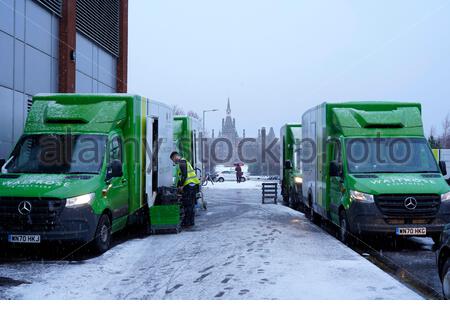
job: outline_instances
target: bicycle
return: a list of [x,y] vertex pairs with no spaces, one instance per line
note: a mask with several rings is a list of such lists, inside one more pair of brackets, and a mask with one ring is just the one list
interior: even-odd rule
[[[202,182],[199,187],[198,190],[196,199],[198,200],[196,201],[200,200],[201,208],[206,211],[207,209],[207,203],[204,197],[203,190],[202,192],[202,187],[206,185],[203,184],[204,179],[202,179]],[[202,173],[201,175],[202,170],[198,168],[195,169],[195,170],[198,177],[202,177]]]
[[209,182],[210,183],[211,183],[213,186],[216,181],[215,182],[216,175],[212,175],[208,173],[209,174],[206,174],[202,182],[202,186],[207,186]]

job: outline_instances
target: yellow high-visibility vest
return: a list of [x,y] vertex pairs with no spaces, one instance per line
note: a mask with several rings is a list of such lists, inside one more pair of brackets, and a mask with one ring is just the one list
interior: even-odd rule
[[[200,183],[200,181],[197,176],[196,172],[193,168],[191,164],[186,159],[182,158],[181,161],[186,161],[187,169],[187,177],[183,185],[183,187],[188,185],[190,184],[194,184],[199,185]],[[177,165],[177,185],[181,178],[182,174],[181,170],[179,165]]]

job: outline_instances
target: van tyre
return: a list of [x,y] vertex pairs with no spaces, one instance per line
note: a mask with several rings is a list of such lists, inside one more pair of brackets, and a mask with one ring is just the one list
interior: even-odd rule
[[93,242],[93,248],[96,253],[101,254],[109,250],[111,245],[111,236],[112,238],[111,229],[111,223],[110,219],[108,215],[104,214],[101,217],[99,221]]
[[308,199],[308,203],[307,207],[305,204],[305,208],[304,212],[305,216],[307,219],[311,220],[311,217],[314,213],[313,204],[311,196],[309,196]]
[[146,208],[142,213],[142,229],[141,227],[142,232],[142,236],[146,237],[152,235],[153,233],[151,223],[149,211],[150,213],[150,211],[146,205],[145,209]]
[[338,235],[341,242],[347,245],[351,243],[351,234],[350,234],[348,221],[346,217],[345,211],[341,211],[340,217],[339,230]]
[[283,194],[283,202],[286,206],[290,206],[290,200],[289,195],[287,195]]
[[320,225],[321,217],[315,212],[313,206],[312,201],[310,198],[308,202],[310,207],[305,210],[305,216],[313,223],[317,225]]
[[225,182],[224,178],[222,177],[218,179],[218,182],[222,183]]
[[436,247],[440,246],[440,242],[441,236],[440,234],[434,234],[436,235],[432,235],[432,239]]
[[298,208],[298,203],[296,195],[293,189],[291,188],[289,192],[290,196],[288,197],[290,198],[289,207],[295,210],[299,209]]
[[310,206],[305,208],[304,213],[306,218],[310,220],[312,218],[310,218],[313,213],[313,209],[311,203]]
[[444,264],[442,273],[443,293],[445,299],[450,300],[450,257],[447,257],[447,259],[445,263]]
[[312,223],[317,225],[320,226],[321,224],[322,217],[317,213],[313,211],[312,210],[310,217]]

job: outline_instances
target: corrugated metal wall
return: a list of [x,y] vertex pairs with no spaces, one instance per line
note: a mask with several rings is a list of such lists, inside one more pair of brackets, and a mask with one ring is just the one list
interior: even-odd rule
[[30,0],[1,0],[0,6],[0,115],[0,158],[6,158],[12,146],[21,135],[26,117],[28,100],[32,95],[42,92],[57,92],[58,43],[59,18],[40,3]]
[[52,12],[59,16],[61,16],[62,8],[62,0],[37,0],[37,2],[38,2],[44,6]]
[[76,91],[87,93],[93,92],[110,93],[116,92],[117,60],[119,53],[119,0],[76,0],[77,53],[76,74]]
[[119,56],[119,0],[77,0],[76,5],[77,14],[76,18],[77,30],[107,51],[117,57]]

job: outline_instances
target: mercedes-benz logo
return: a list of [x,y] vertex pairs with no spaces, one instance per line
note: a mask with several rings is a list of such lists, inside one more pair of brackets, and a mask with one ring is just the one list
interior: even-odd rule
[[30,202],[28,201],[23,201],[19,203],[18,207],[18,211],[21,215],[26,216],[30,214],[32,210],[32,206]]
[[417,207],[418,203],[416,199],[412,197],[407,197],[404,202],[404,206],[409,210],[415,210]]

